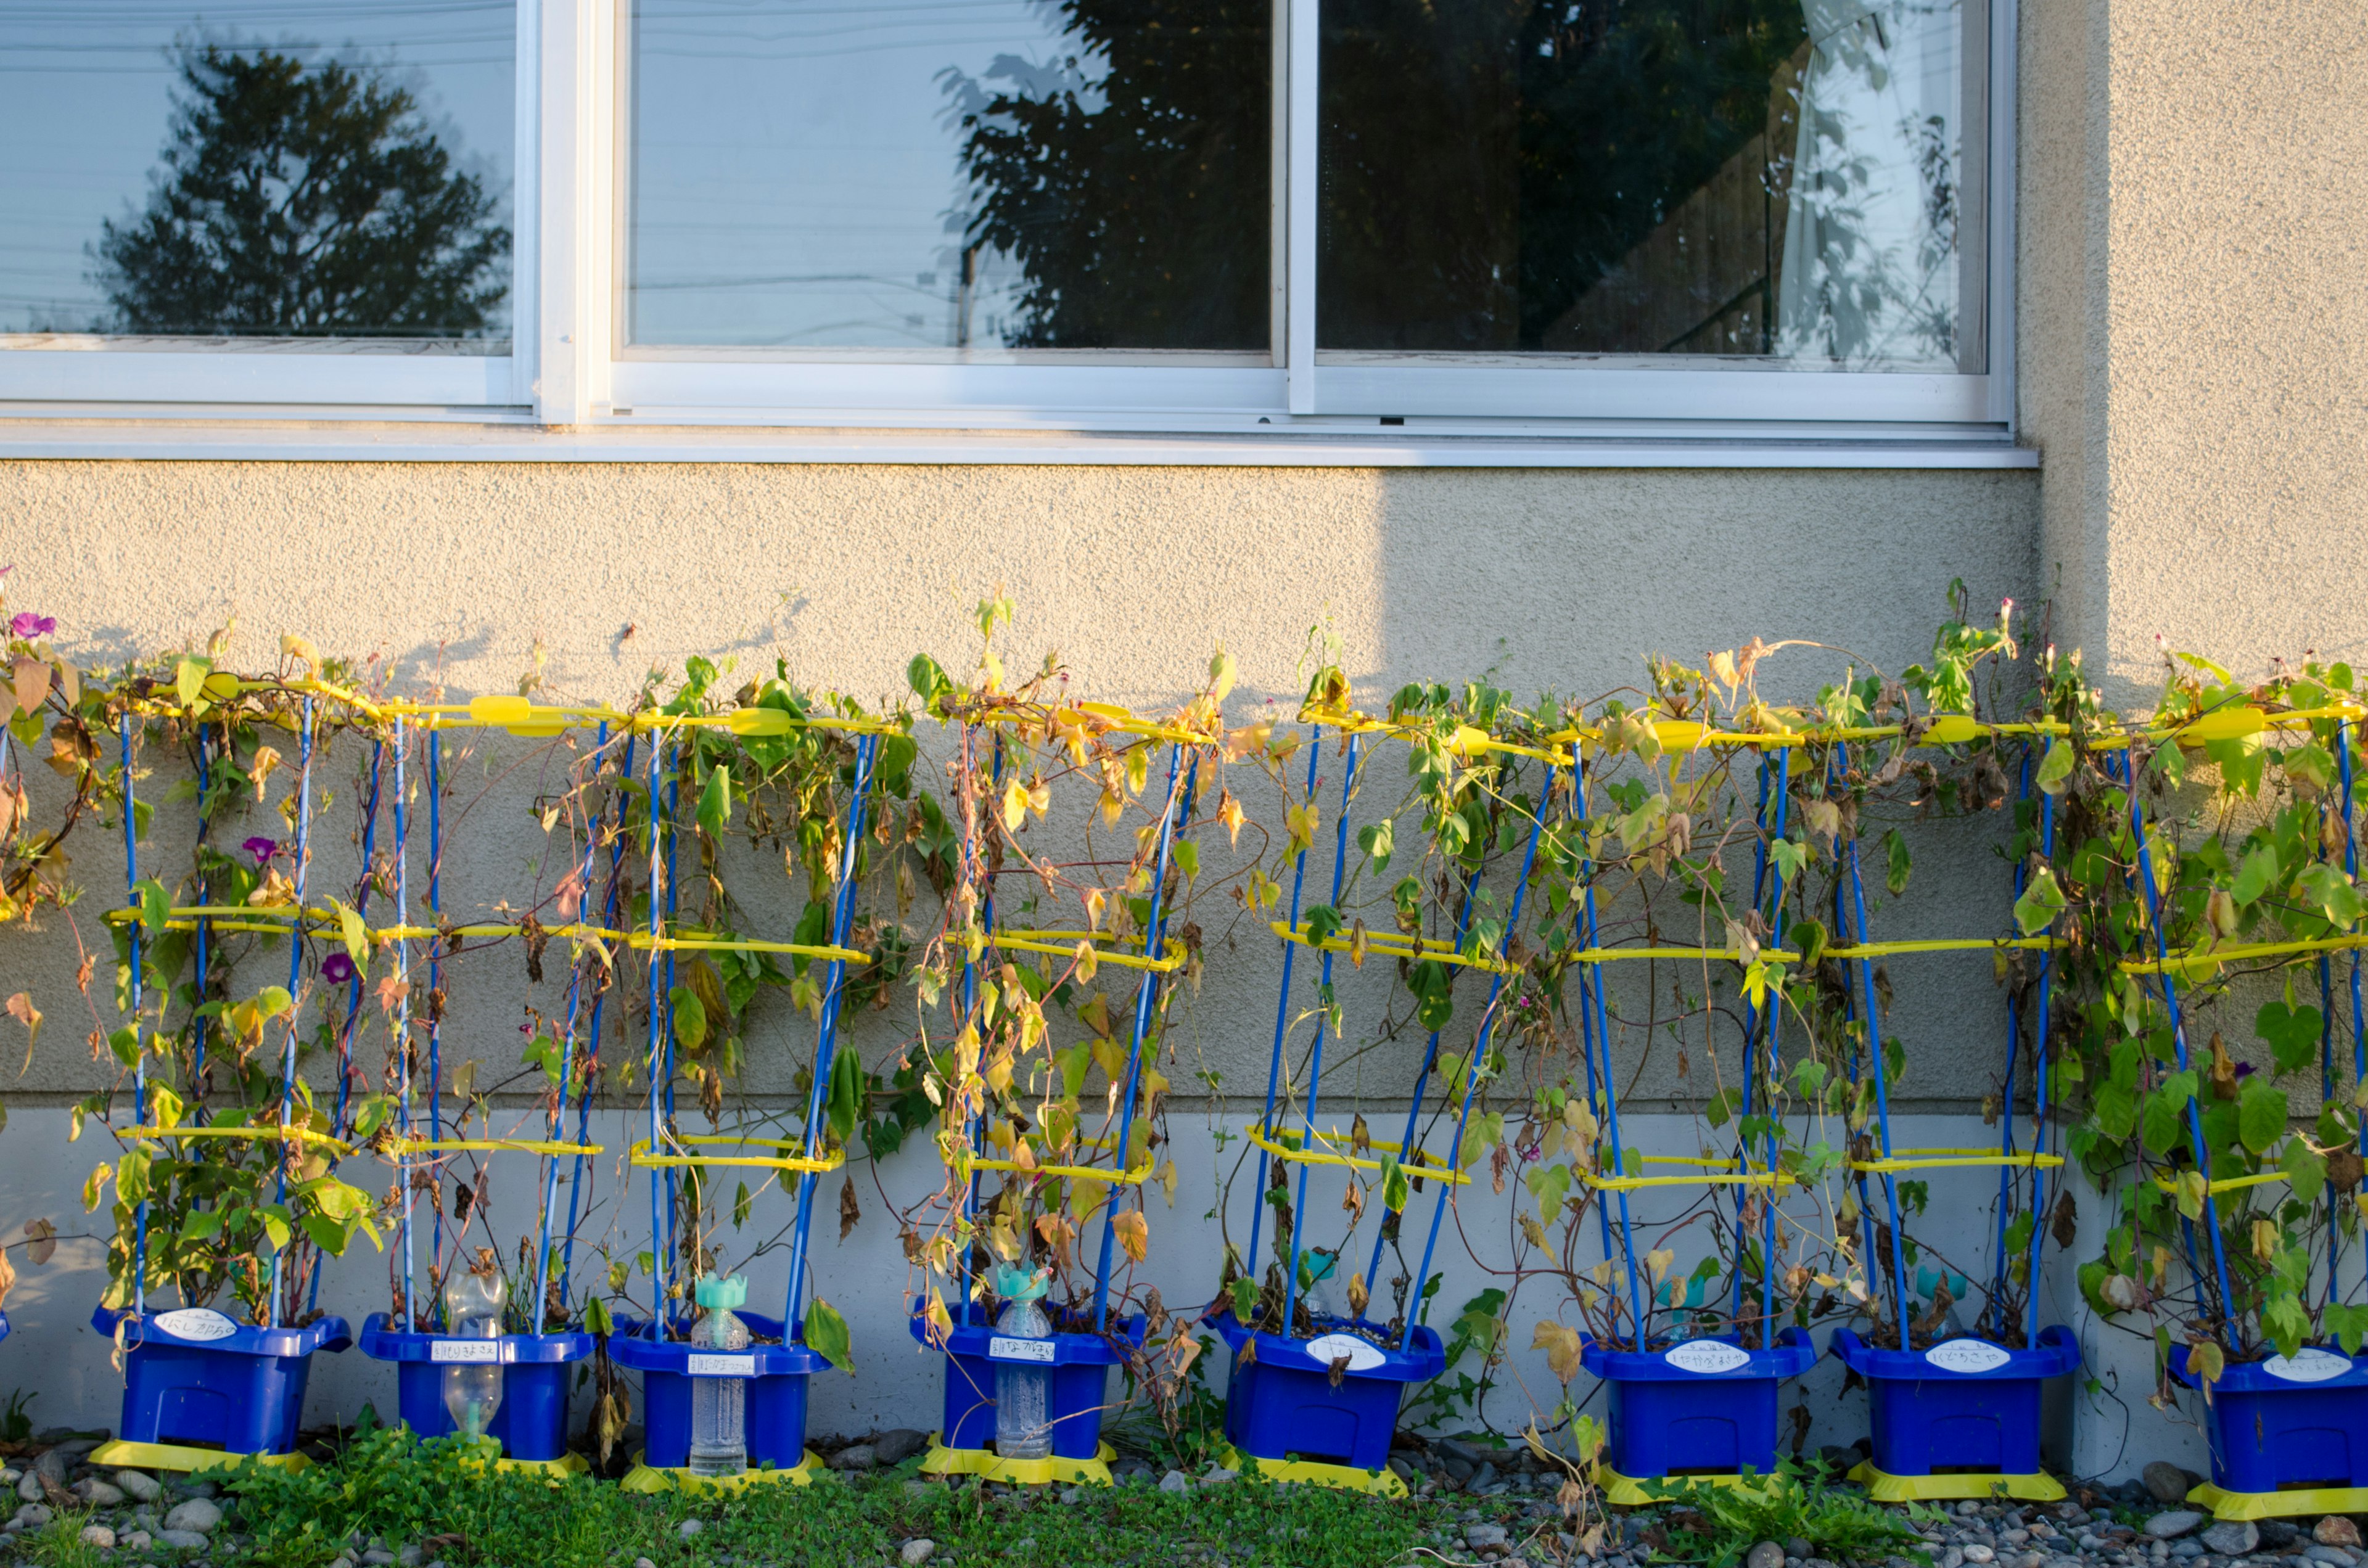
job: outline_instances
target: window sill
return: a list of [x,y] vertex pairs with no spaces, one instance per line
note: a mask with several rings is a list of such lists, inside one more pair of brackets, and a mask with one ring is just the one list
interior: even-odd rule
[[1670,433],[1538,432],[1449,433],[1427,428],[1342,428],[1343,422],[1320,422],[1314,429],[1156,435],[1049,430],[784,429],[606,425],[558,430],[520,423],[195,421],[0,418],[0,460],[285,461],[667,462],[1349,467],[1633,468],[2032,469],[2039,454],[1992,431],[1958,437]]

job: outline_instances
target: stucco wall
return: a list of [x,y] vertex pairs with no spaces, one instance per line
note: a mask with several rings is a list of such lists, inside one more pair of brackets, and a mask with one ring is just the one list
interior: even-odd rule
[[2358,214],[2368,202],[2368,15],[2358,4],[2229,8],[2190,0],[2029,0],[2023,8],[2022,413],[2026,437],[2044,449],[2042,585],[2058,585],[2095,668],[2127,703],[2159,687],[2157,639],[2233,661],[2244,674],[2308,648],[2357,659],[2368,631],[2358,607],[2368,575],[2354,542],[2368,502],[2368,292],[2360,286],[2368,253]]

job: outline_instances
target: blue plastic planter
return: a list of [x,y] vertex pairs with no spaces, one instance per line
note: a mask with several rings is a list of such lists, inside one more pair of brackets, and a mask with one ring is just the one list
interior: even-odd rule
[[9,1322],[5,1312],[0,1312],[0,1341],[5,1341],[10,1331]]
[[[1365,1366],[1344,1369],[1336,1388],[1331,1370],[1336,1353],[1322,1342],[1353,1327],[1385,1335],[1386,1327],[1365,1321],[1326,1320],[1326,1335],[1306,1339],[1253,1331],[1235,1318],[1229,1302],[1212,1308],[1206,1318],[1233,1353],[1227,1396],[1226,1437],[1241,1451],[1262,1460],[1303,1459],[1372,1471],[1385,1467],[1406,1385],[1439,1376],[1446,1364],[1440,1336],[1429,1326],[1416,1326],[1409,1349],[1375,1345],[1351,1335]],[[1255,1358],[1245,1361],[1244,1346],[1255,1345]]]
[[438,1358],[438,1346],[495,1345],[503,1371],[502,1401],[487,1430],[511,1460],[556,1460],[566,1454],[570,1366],[591,1355],[593,1336],[580,1332],[537,1335],[506,1335],[488,1342],[391,1328],[388,1314],[377,1313],[366,1319],[359,1343],[363,1354],[374,1359],[397,1363],[400,1419],[423,1439],[442,1437],[456,1430],[443,1399],[443,1373],[458,1358]]
[[1817,1358],[1816,1349],[1804,1330],[1792,1326],[1780,1331],[1773,1347],[1745,1350],[1735,1336],[1702,1337],[1652,1351],[1613,1350],[1588,1338],[1581,1341],[1584,1368],[1610,1384],[1609,1467],[1631,1480],[1688,1475],[1721,1475],[1773,1471],[1777,1459],[1779,1383],[1806,1371]]
[[[2228,1365],[2214,1384],[2206,1413],[2214,1484],[2226,1493],[2254,1494],[2317,1489],[2368,1487],[2368,1356],[2345,1357],[2339,1348],[2303,1349],[2295,1358]],[[2189,1387],[2198,1386],[2189,1369],[2189,1346],[2172,1346],[2170,1369]]]
[[[1053,1456],[1064,1460],[1092,1460],[1098,1456],[1110,1369],[1123,1362],[1126,1353],[1114,1339],[1067,1324],[1054,1334],[1051,1403]],[[943,1422],[939,1441],[949,1449],[982,1449],[991,1447],[996,1436],[996,1360],[990,1345],[997,1336],[990,1324],[955,1324],[946,1343]],[[1139,1347],[1146,1332],[1145,1318],[1137,1313],[1114,1324],[1115,1340]],[[908,1323],[914,1339],[926,1346],[930,1341],[925,1313],[915,1312]]]
[[125,1319],[126,1381],[120,1437],[123,1441],[219,1449],[231,1453],[286,1453],[294,1448],[313,1352],[345,1350],[352,1341],[344,1319],[325,1315],[302,1327],[259,1328],[237,1324],[207,1308],[152,1312],[144,1319],[101,1306],[93,1312],[92,1327],[111,1340]]
[[2021,1476],[2039,1472],[2040,1398],[2044,1380],[2069,1373],[2080,1364],[2079,1351],[2070,1329],[2060,1325],[2043,1331],[2035,1346],[2017,1351],[1965,1335],[1924,1351],[1878,1349],[1847,1328],[1833,1334],[1831,1352],[1869,1383],[1873,1467],[1891,1476],[1914,1476],[1952,1471]]
[[[746,1382],[744,1415],[748,1465],[752,1468],[794,1469],[803,1460],[809,1377],[831,1367],[820,1354],[803,1345],[752,1345],[743,1351],[726,1353],[684,1342],[659,1339],[650,1320],[626,1320],[609,1338],[609,1353],[616,1362],[643,1373],[644,1442],[642,1463],[655,1470],[679,1470],[688,1464],[691,1430],[692,1384],[699,1376],[738,1376]],[[734,1312],[754,1336],[778,1338],[784,1333],[780,1321],[744,1310]],[[692,1370],[720,1363],[735,1368],[731,1371]]]

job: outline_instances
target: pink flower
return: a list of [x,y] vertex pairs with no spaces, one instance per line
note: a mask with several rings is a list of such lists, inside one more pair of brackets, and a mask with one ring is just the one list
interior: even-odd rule
[[241,846],[260,866],[274,857],[279,851],[279,843],[271,838],[258,835],[250,837],[244,841]]
[[17,613],[11,622],[12,630],[18,638],[28,640],[50,635],[54,631],[56,624],[54,618],[40,616],[29,611]]

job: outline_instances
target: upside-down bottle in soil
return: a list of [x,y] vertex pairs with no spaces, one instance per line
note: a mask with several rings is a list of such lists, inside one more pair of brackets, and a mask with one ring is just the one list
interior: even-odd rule
[[[745,1423],[745,1381],[737,1376],[693,1376],[692,1381],[692,1423],[688,1464],[693,1475],[729,1476],[744,1473],[747,1467]],[[751,1334],[734,1310],[746,1302],[746,1278],[738,1276],[709,1277],[697,1283],[696,1301],[706,1310],[694,1327],[693,1343],[716,1352],[746,1352]]]
[[[1051,1401],[1053,1324],[1039,1302],[1050,1286],[1049,1272],[1030,1274],[1008,1267],[998,1269],[996,1287],[1006,1304],[997,1320],[991,1347],[996,1368],[996,1451],[1002,1459],[1042,1459],[1052,1453]],[[1007,1358],[1026,1356],[1027,1342],[1041,1342],[1045,1352],[1042,1362]]]
[[[507,1288],[491,1248],[483,1248],[471,1269],[448,1280],[443,1292],[446,1335],[454,1338],[496,1342],[500,1338]],[[503,1395],[503,1369],[498,1359],[492,1356],[484,1360],[460,1360],[448,1366],[443,1376],[444,1403],[457,1430],[469,1438],[483,1438],[500,1406]]]

